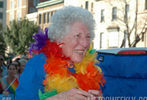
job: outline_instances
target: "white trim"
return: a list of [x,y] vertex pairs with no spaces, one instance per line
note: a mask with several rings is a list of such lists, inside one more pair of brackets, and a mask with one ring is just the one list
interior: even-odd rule
[[28,6],[24,5],[26,6],[23,6],[19,8],[18,7],[14,9],[10,10],[6,10],[6,12],[10,12],[16,10],[20,10],[22,8],[26,8]]
[[59,9],[63,7],[65,6],[62,6],[62,7],[58,7],[45,10],[42,11],[38,11],[38,14],[42,14],[42,13],[54,11]]

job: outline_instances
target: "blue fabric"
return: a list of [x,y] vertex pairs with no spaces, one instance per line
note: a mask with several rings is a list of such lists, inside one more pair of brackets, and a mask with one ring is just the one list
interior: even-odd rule
[[1,66],[1,67],[3,71],[2,73],[2,77],[7,76],[7,67],[4,65]]
[[6,82],[6,77],[3,77],[1,81],[3,81],[3,82],[6,86],[5,90],[6,88],[7,90],[8,85],[9,85],[7,81]]
[[4,76],[2,79],[2,80],[7,87],[8,84],[6,80]]
[[14,100],[14,94],[9,94],[8,96],[2,95],[4,94],[0,94],[0,100]]
[[42,84],[42,83],[45,78],[45,74],[47,73],[45,73],[43,65],[46,63],[45,60],[46,59],[45,55],[41,53],[42,54],[40,54],[36,56],[35,56],[28,61],[25,67],[24,71],[20,77],[19,82],[19,84],[16,90],[15,100],[39,100],[38,94],[39,90],[40,89],[43,93],[44,87]]
[[98,54],[97,59],[102,58],[100,63],[99,64],[99,65],[104,73],[104,77],[106,81],[105,87],[103,89],[103,96],[105,97],[109,96],[110,97],[127,96],[133,96],[137,98],[141,96],[143,96],[141,97],[147,96],[147,60],[147,55],[135,56],[119,56],[107,54]]
[[70,72],[75,73],[76,72],[73,66],[72,68],[67,67],[67,68]]

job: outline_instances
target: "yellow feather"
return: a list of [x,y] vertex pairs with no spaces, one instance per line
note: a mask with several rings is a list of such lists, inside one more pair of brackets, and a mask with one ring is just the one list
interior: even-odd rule
[[67,76],[62,77],[58,74],[57,74],[53,76],[49,76],[51,77],[47,79],[47,83],[48,83],[45,88],[45,91],[51,91],[52,89],[56,89],[58,93],[69,90],[70,89],[79,87],[78,86],[76,80],[73,76],[71,76],[65,77]]

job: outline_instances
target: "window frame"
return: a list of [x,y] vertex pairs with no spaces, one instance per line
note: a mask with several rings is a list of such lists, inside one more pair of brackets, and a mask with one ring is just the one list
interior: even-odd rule
[[129,8],[130,8],[129,4],[125,4],[125,11],[124,18],[125,22],[127,18],[128,19]]
[[145,10],[147,10],[147,0],[145,0]]
[[104,11],[106,10],[102,9],[101,8],[101,13],[100,22],[104,22],[105,20]]
[[102,39],[103,39],[102,35],[104,35],[104,32],[101,32],[100,35],[100,49],[103,48],[102,43]]
[[0,12],[0,16],[1,14],[0,19],[3,19],[3,14],[4,13]]
[[43,23],[45,24],[47,22],[46,17],[46,13],[43,13]]
[[0,8],[3,8],[4,6],[4,5],[3,1],[0,1]]
[[85,9],[89,10],[88,9],[89,3],[87,0],[85,3]]
[[42,14],[39,14],[39,24],[42,24]]
[[117,7],[113,7],[112,10],[112,21],[117,20]]

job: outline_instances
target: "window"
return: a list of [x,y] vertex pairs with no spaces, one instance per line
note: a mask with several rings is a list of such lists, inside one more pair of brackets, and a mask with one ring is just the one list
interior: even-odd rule
[[112,21],[117,19],[117,9],[118,8],[114,7],[112,9]]
[[14,11],[10,12],[10,21],[14,20],[14,12],[12,12]]
[[17,19],[20,20],[21,18],[21,10],[18,10],[17,15]]
[[127,3],[125,6],[125,11],[124,20],[127,20],[128,16],[129,9],[129,5]]
[[104,34],[103,32],[101,33],[100,34],[100,49],[103,48],[103,44]]
[[110,48],[114,48],[118,47],[118,40],[119,42],[118,37],[118,32],[116,31],[112,31],[108,33],[109,35],[108,39],[109,37],[109,46]]
[[124,32],[124,46],[125,48],[128,47],[128,33],[126,29]]
[[102,9],[101,12],[101,17],[100,22],[104,22],[104,9]]
[[39,16],[39,24],[41,24],[42,15],[40,13]]
[[23,0],[18,0],[18,8],[21,7],[21,1]]
[[93,12],[93,1],[91,4],[91,12]]
[[3,17],[3,13],[1,11],[0,13],[0,19],[4,18]]
[[33,4],[35,8],[39,2],[40,4],[40,0],[33,0]]
[[10,8],[13,9],[14,9],[14,2],[11,0],[11,3]]
[[46,13],[44,13],[43,16],[43,23],[46,23]]
[[3,8],[3,3],[4,2],[0,1],[0,8]]
[[85,8],[88,9],[88,1],[86,1],[85,4]]
[[51,17],[52,17],[53,13],[52,11],[51,13]]
[[50,13],[48,11],[47,16],[47,23],[49,23],[50,19]]
[[147,11],[147,0],[145,0],[145,8]]

